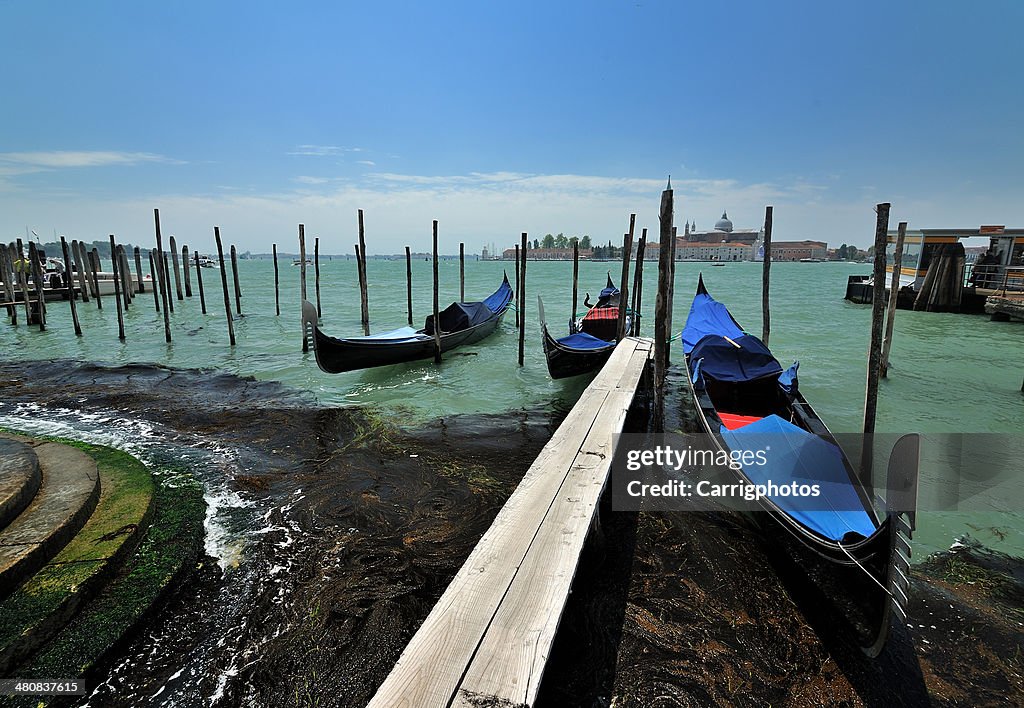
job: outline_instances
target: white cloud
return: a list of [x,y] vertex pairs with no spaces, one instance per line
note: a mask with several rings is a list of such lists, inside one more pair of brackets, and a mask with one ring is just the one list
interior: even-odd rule
[[329,145],[321,145],[306,144],[302,145],[298,145],[294,150],[287,153],[288,155],[311,156],[335,156],[351,152],[362,152],[362,148],[356,147],[345,147]]
[[303,176],[292,177],[292,181],[302,184],[311,185],[318,185],[325,184],[331,181],[329,178],[322,177],[308,176],[303,175]]
[[0,153],[0,162],[7,163],[15,167],[8,167],[8,174],[18,174],[14,170],[18,170],[22,173],[47,169],[55,169],[85,167],[99,167],[113,165],[133,165],[145,162],[160,162],[182,164],[180,160],[174,160],[158,154],[139,152],[100,151],[39,151],[35,152],[18,152]]
[[368,166],[376,166],[376,162],[369,160],[361,160],[357,161],[358,164],[362,164]]

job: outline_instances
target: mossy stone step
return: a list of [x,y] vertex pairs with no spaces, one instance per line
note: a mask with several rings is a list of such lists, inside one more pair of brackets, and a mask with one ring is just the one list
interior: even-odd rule
[[38,490],[41,482],[41,475],[37,458],[31,446],[13,439],[0,436],[0,529],[6,528],[31,502]]
[[142,463],[125,453],[113,449],[75,443],[97,462],[100,478],[101,495],[95,510],[80,532],[51,560],[0,605],[0,675],[7,675],[12,666],[23,661],[65,625],[85,602],[92,598],[112,576],[145,534],[151,517],[154,486],[151,474]]
[[48,442],[34,447],[42,475],[42,484],[32,501],[20,515],[0,533],[0,599],[5,598],[56,554],[83,526],[96,506],[100,491],[100,482],[96,462],[83,451],[56,443]]

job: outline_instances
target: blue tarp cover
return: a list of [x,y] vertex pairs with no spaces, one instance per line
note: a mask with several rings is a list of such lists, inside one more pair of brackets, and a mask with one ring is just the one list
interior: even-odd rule
[[[451,332],[462,331],[485,321],[495,314],[484,302],[462,303],[454,302],[438,314],[442,332]],[[432,335],[434,331],[433,325],[434,319],[433,315],[429,315],[426,320],[423,332],[428,335]]]
[[737,382],[749,381],[769,376],[778,376],[782,371],[782,367],[762,341],[751,335],[741,334],[736,337],[729,337],[732,341],[721,336],[711,334],[704,337],[690,350],[691,361],[700,363],[700,374],[720,381]]
[[557,342],[562,345],[570,348],[584,350],[591,350],[605,348],[613,345],[613,342],[603,340],[584,332],[580,332],[558,339]]
[[731,431],[723,427],[720,432],[732,451],[764,451],[767,464],[744,467],[744,474],[753,484],[766,484],[769,480],[781,486],[795,481],[799,484],[819,485],[820,493],[818,497],[802,496],[771,496],[772,501],[782,510],[804,526],[833,541],[840,541],[850,531],[868,537],[877,529],[872,518],[865,509],[844,465],[842,453],[837,446],[776,416],[772,415]]
[[710,334],[722,335],[735,339],[744,336],[744,332],[732,317],[724,305],[716,301],[706,293],[699,293],[694,298],[682,335],[684,353],[689,354],[694,347],[701,339]]

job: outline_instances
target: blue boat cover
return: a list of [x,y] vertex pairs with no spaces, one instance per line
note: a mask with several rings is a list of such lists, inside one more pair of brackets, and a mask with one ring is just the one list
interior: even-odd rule
[[502,313],[507,307],[512,299],[513,293],[506,276],[498,289],[484,300],[483,303],[490,310],[495,313]]
[[799,366],[799,362],[796,361],[784,372],[779,376],[779,385],[788,393],[794,393],[798,387],[798,378],[797,373]]
[[709,334],[700,339],[690,351],[691,362],[699,362],[699,370],[701,375],[710,377],[719,381],[738,382],[750,381],[770,376],[777,376],[782,373],[782,367],[764,343],[756,337],[742,333],[738,336],[728,338],[714,334]]
[[614,346],[614,342],[606,341],[584,332],[580,332],[555,340],[560,344],[569,348],[581,350],[595,350],[604,348]]
[[684,353],[689,354],[701,339],[710,334],[729,337],[735,340],[745,335],[742,328],[738,325],[724,305],[716,301],[706,292],[702,292],[695,295],[682,335]]
[[[486,321],[495,314],[484,302],[463,303],[454,302],[438,314],[442,332],[455,332],[464,330]],[[434,315],[428,315],[426,320],[423,332],[428,335],[434,335]]]
[[746,466],[742,472],[753,484],[767,484],[768,480],[781,487],[796,481],[799,485],[819,485],[819,496],[769,495],[770,499],[783,511],[804,526],[833,541],[841,541],[849,531],[867,537],[877,529],[858,494],[843,461],[842,453],[837,446],[774,415],[732,430],[722,427],[720,432],[732,451],[764,451],[767,464]]

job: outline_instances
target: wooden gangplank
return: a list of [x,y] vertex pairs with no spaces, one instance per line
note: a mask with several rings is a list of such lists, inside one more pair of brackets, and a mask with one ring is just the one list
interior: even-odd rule
[[533,705],[582,550],[610,472],[615,434],[620,433],[652,352],[652,340],[630,337],[619,345],[544,448],[401,655],[398,661],[369,704],[369,708],[430,708]]

